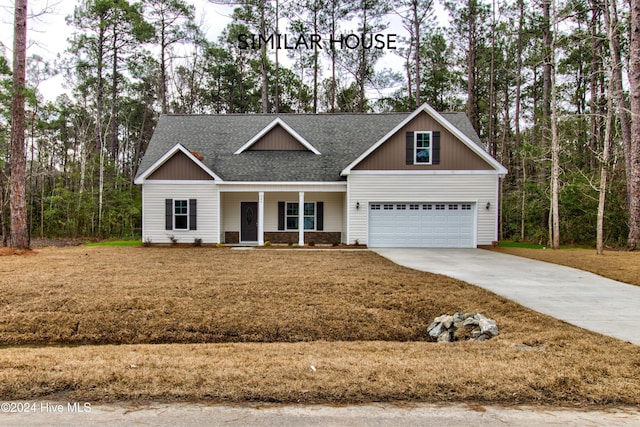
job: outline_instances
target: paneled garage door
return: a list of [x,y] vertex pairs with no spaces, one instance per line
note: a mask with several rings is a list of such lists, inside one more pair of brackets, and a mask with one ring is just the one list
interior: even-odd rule
[[390,203],[369,203],[369,227],[368,246],[373,247],[440,247],[465,248],[474,247],[475,215],[476,203],[452,203],[448,202],[436,203]]

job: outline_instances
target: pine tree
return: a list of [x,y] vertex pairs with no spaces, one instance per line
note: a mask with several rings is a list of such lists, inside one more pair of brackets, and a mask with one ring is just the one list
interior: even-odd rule
[[629,186],[629,225],[628,248],[632,250],[640,249],[640,0],[631,0],[631,15],[630,70],[629,74],[630,90],[631,124],[631,145],[628,154],[630,158],[629,162],[629,166],[631,170]]
[[15,249],[28,249],[30,245],[27,224],[26,195],[26,153],[25,130],[25,100],[26,66],[27,16],[27,0],[15,0],[13,68],[13,92],[11,109],[12,113],[11,144],[11,247]]

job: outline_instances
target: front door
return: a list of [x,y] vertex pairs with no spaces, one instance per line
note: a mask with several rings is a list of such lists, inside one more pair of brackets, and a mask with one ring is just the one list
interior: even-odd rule
[[258,202],[241,202],[241,242],[257,242],[258,238],[258,229],[257,225],[258,217]]

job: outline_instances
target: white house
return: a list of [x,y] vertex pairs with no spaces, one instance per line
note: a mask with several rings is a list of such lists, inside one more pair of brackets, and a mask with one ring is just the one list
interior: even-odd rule
[[466,116],[461,113],[438,113],[426,104],[411,113],[336,114],[166,115],[161,116],[134,183],[142,185],[143,239],[156,243],[169,243],[171,237],[182,243],[191,243],[200,238],[203,243],[262,244],[266,241],[277,243],[359,243],[374,247],[473,247],[490,244],[497,239],[499,179],[508,171],[486,152]]

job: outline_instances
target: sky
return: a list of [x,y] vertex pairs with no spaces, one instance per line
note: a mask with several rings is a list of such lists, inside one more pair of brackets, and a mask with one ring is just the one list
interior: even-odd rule
[[[68,47],[67,39],[71,36],[73,29],[67,26],[65,18],[73,13],[74,7],[78,2],[74,0],[28,0],[28,6],[29,20],[27,24],[28,41],[27,56],[37,54],[52,62]],[[205,0],[186,0],[195,5],[197,20],[203,20],[203,27],[207,32],[208,40],[216,40],[221,31],[232,19],[228,16],[232,11],[230,7],[215,5]],[[0,46],[0,49],[4,49],[4,54],[11,62],[13,42],[13,30],[14,0],[0,0],[0,42],[4,47]],[[40,84],[39,90],[47,100],[53,100],[57,96],[68,91],[63,86],[63,77],[59,75]],[[46,9],[46,13],[41,12]]]
[[[73,29],[66,26],[65,17],[72,14],[77,1],[73,0],[29,0],[28,5],[30,18],[27,26],[29,42],[27,56],[38,54],[52,63],[68,46],[67,39],[71,34]],[[231,20],[230,15],[233,9],[228,6],[216,5],[204,0],[186,0],[196,6],[196,22],[202,22],[209,40],[216,40],[221,32]],[[0,0],[0,42],[4,47],[0,46],[10,61],[12,56],[14,0]],[[40,83],[39,90],[47,100],[53,100],[57,96],[67,91],[64,87],[62,76],[59,75]],[[387,55],[380,63],[380,67],[390,67],[398,71],[402,70],[401,59],[391,51],[387,51]],[[397,16],[392,16],[390,28],[384,32],[390,34],[403,34],[404,32]],[[287,65],[285,54],[281,54],[279,59]],[[40,13],[46,9],[46,13]]]

